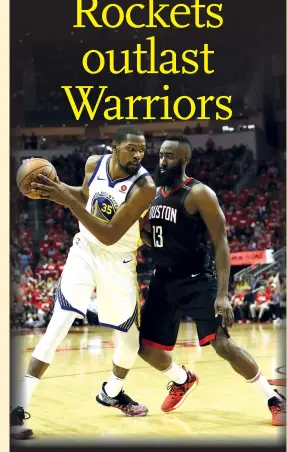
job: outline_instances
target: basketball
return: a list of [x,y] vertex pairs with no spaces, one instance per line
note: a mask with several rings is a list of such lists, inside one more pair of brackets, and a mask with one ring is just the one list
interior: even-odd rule
[[39,199],[38,193],[33,193],[32,190],[31,183],[41,181],[37,178],[39,174],[42,174],[48,178],[53,181],[56,179],[57,175],[56,171],[54,167],[48,160],[40,158],[30,158],[32,159],[25,160],[19,168],[17,174],[16,179],[18,188],[21,193],[29,198],[34,199]]

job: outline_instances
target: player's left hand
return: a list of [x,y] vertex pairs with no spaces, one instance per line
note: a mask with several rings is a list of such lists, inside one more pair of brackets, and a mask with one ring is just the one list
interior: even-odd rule
[[32,188],[32,192],[37,193],[41,199],[47,199],[53,201],[57,203],[65,206],[69,206],[69,204],[73,198],[65,184],[59,181],[57,176],[56,181],[52,181],[41,173],[38,177],[42,183],[34,182],[31,183]]
[[228,296],[222,296],[218,295],[215,301],[214,308],[215,306],[215,314],[216,318],[220,313],[222,315],[223,319],[224,326],[231,328],[234,322],[234,315],[232,306],[228,298]]

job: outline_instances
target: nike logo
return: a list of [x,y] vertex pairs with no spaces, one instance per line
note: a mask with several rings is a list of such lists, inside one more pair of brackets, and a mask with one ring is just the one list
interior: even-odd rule
[[125,259],[123,262],[124,263],[128,263],[134,260],[132,259],[126,261]]
[[192,279],[193,278],[199,275],[200,275],[200,273],[198,274],[191,274]]
[[103,178],[97,177],[98,180],[105,180],[107,179]]

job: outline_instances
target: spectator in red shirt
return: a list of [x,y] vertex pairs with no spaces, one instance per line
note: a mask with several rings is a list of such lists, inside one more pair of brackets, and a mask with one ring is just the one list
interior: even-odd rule
[[54,259],[50,257],[47,264],[46,265],[47,276],[52,277],[50,278],[55,278],[56,271],[56,266],[53,260]]
[[265,311],[269,310],[270,302],[271,301],[269,296],[264,286],[261,286],[258,291],[256,295],[254,304],[250,304],[250,312],[253,320],[257,319],[256,318],[256,312],[258,312],[259,310],[258,321],[261,321],[262,317],[265,312]]
[[238,312],[240,317],[239,322],[241,322],[245,317],[245,312],[244,306],[245,308],[244,295],[244,291],[241,289],[235,289],[235,293],[231,298],[231,304],[233,308],[235,318],[236,320],[237,315],[236,315]]

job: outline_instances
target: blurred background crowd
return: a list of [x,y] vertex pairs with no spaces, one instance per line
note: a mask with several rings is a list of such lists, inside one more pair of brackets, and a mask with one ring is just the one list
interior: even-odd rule
[[[275,158],[261,161],[256,168],[255,177],[242,187],[241,180],[248,169],[254,164],[252,152],[243,145],[227,149],[214,149],[210,139],[205,148],[194,149],[192,160],[187,170],[187,174],[196,177],[216,191],[227,222],[227,234],[231,252],[237,252],[268,249],[274,253],[285,246],[285,238],[281,228],[285,221],[285,210],[282,206],[284,187],[284,172]],[[22,195],[14,187],[13,194],[15,213],[15,221],[12,226],[11,253],[12,300],[11,321],[13,326],[24,328],[39,328],[46,327],[51,317],[53,309],[55,291],[70,247],[74,236],[78,230],[78,223],[68,208],[46,201],[32,201]],[[241,322],[260,321],[280,324],[285,316],[286,292],[286,279],[284,267],[274,264],[267,272],[261,271],[260,276],[255,280],[244,274],[234,278],[237,267],[232,268],[230,283],[230,298],[235,314],[235,320]],[[110,142],[104,141],[104,146],[98,143],[93,145],[83,144],[67,156],[61,155],[52,159],[60,180],[70,185],[79,186],[83,182],[85,160],[93,152],[111,152]],[[142,245],[138,251],[138,282],[141,303],[144,303],[148,293],[148,285],[153,265],[148,247]],[[156,141],[148,139],[147,150],[143,164],[152,174],[158,161],[158,147],[165,137],[157,137]],[[96,288],[91,298],[86,320],[74,322],[77,324],[97,324]],[[17,170],[16,160],[13,160],[12,172]]]

